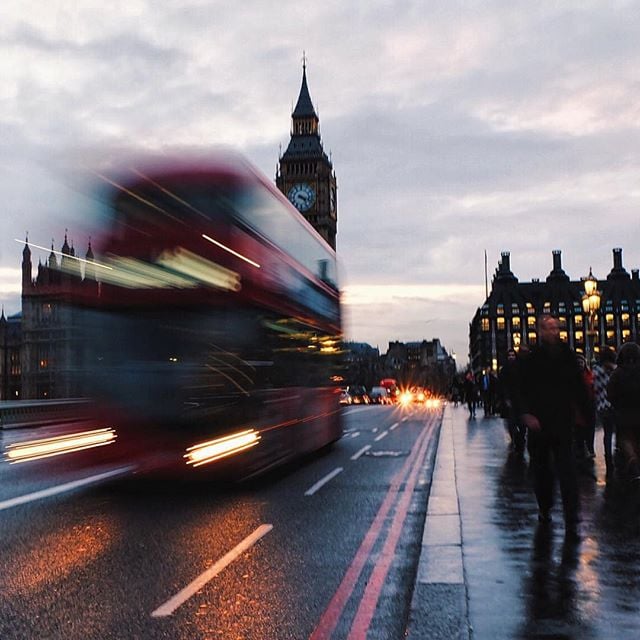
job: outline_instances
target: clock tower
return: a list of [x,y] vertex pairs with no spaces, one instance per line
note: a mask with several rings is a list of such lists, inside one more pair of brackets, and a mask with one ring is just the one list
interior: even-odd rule
[[292,114],[291,138],[287,150],[280,156],[276,179],[276,185],[328,243],[334,250],[336,245],[337,219],[337,184],[331,161],[324,151],[318,129],[319,120],[312,103],[307,86],[306,71],[306,60],[303,64],[302,84],[297,102]]

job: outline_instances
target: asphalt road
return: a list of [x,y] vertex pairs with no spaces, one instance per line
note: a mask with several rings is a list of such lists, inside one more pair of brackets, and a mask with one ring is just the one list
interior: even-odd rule
[[[141,482],[123,469],[99,468],[36,477],[25,465],[0,465],[0,538],[3,546],[0,562],[0,636],[3,640],[39,638],[58,639],[164,638],[174,640],[195,638],[265,640],[314,638],[404,638],[425,517],[430,471],[442,415],[423,409],[373,406],[344,408],[346,434],[332,449],[247,484],[222,488],[209,483],[179,484],[163,481]],[[5,441],[16,436],[4,432]]]

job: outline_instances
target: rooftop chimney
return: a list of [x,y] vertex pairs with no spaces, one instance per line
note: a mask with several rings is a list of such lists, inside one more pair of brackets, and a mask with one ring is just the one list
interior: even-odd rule
[[621,270],[623,269],[622,262],[622,249],[620,248],[614,248],[613,250],[614,266],[614,270]]
[[549,275],[547,276],[546,280],[547,282],[554,281],[569,281],[569,278],[562,268],[561,250],[557,249],[552,251],[553,261],[553,268]]
[[504,272],[509,272],[510,270],[510,252],[504,250],[501,254],[500,270]]
[[619,279],[628,280],[630,276],[628,272],[624,268],[622,262],[622,248],[613,248],[613,267],[607,277],[608,280],[615,279]]

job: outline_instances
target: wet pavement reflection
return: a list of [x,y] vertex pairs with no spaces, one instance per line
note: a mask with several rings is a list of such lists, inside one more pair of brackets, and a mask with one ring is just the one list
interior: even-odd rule
[[502,419],[495,417],[483,418],[481,409],[476,419],[469,419],[466,409],[452,407],[457,478],[461,512],[465,577],[468,590],[470,622],[474,639],[520,638],[623,639],[640,637],[640,494],[618,478],[606,483],[601,429],[597,433],[596,460],[581,460],[579,475],[582,511],[579,540],[565,536],[561,505],[557,494],[551,523],[539,523],[526,454],[519,456],[510,451],[507,434]]

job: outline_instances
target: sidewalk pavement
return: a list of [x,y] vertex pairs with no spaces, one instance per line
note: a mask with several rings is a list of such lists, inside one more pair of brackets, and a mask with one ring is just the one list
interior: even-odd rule
[[623,640],[640,638],[640,516],[637,496],[623,482],[605,483],[601,431],[596,432],[596,465],[582,464],[580,475],[582,511],[581,542],[565,540],[559,495],[553,514],[552,526],[537,523],[537,508],[529,477],[527,456],[520,457],[511,453],[503,421],[496,417],[469,419],[467,408],[448,405],[445,410],[432,481],[407,636],[411,640],[465,639],[484,640],[543,638],[608,639]]

